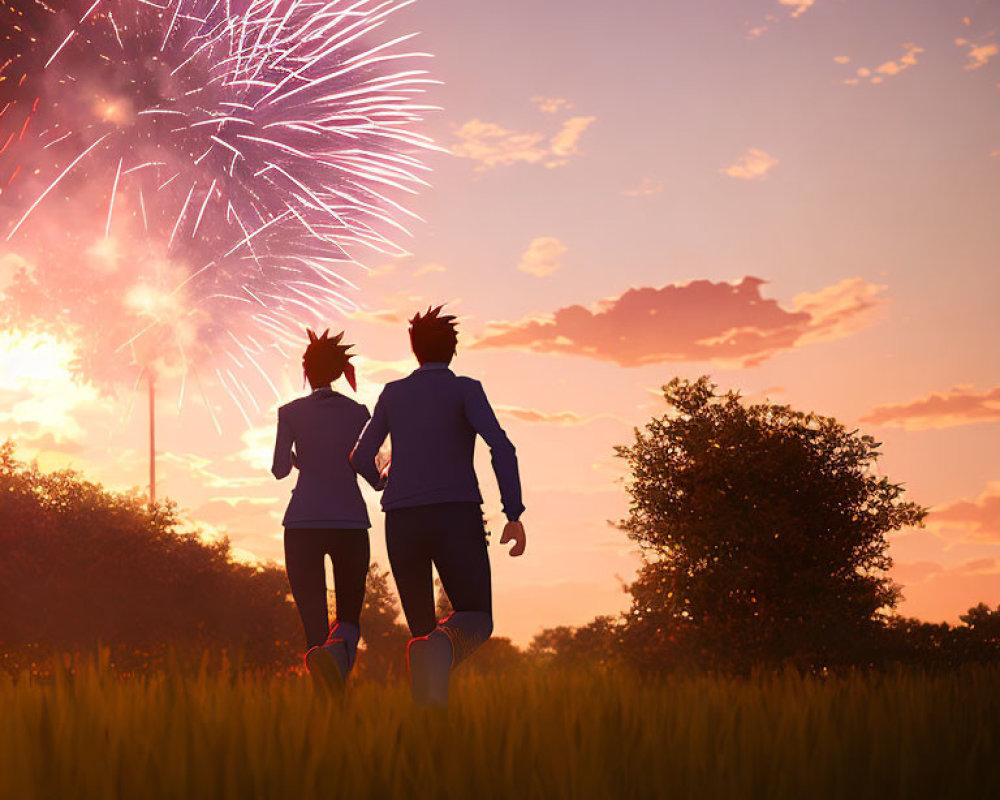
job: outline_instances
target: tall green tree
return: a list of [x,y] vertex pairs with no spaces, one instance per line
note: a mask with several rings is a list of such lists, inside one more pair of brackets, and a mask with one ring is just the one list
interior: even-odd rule
[[881,613],[895,606],[899,589],[890,581],[886,534],[922,522],[927,510],[902,500],[903,488],[875,471],[880,445],[872,437],[847,428],[834,419],[769,403],[745,404],[737,393],[716,394],[716,386],[705,376],[693,381],[674,379],[662,389],[670,410],[635,432],[634,445],[615,448],[630,468],[630,514],[621,525],[644,552],[644,564],[636,581],[629,588],[633,600],[626,622],[625,648],[642,666],[654,668],[682,664],[744,669],[759,665],[791,662],[810,667],[860,659],[882,623]]

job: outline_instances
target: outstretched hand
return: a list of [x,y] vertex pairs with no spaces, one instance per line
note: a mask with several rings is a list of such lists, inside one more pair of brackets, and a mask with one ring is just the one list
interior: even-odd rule
[[505,526],[500,541],[501,546],[502,545],[514,540],[514,545],[509,552],[510,556],[515,557],[521,556],[524,553],[526,545],[526,535],[523,524],[519,521],[508,521]]

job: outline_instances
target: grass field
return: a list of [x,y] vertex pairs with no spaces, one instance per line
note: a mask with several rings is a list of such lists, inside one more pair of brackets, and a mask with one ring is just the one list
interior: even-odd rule
[[3,800],[118,798],[420,798],[809,798],[1000,798],[1000,669],[979,668],[942,676],[906,673],[822,679],[783,674],[744,680],[703,677],[641,682],[628,676],[529,670],[501,678],[466,677],[457,682],[447,716],[413,713],[404,686],[359,685],[336,705],[319,699],[306,677],[254,678],[176,673],[124,680],[94,669],[44,682],[0,678],[0,796]]

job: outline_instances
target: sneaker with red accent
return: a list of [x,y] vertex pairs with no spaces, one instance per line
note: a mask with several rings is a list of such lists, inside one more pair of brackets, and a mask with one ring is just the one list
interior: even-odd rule
[[417,705],[444,708],[448,703],[450,671],[453,659],[452,645],[448,637],[440,631],[436,630],[427,636],[411,639],[408,646],[407,655],[413,700]]
[[305,657],[305,665],[317,686],[335,696],[340,695],[343,691],[349,667],[349,662],[346,644],[342,640],[332,639],[323,645],[310,648]]

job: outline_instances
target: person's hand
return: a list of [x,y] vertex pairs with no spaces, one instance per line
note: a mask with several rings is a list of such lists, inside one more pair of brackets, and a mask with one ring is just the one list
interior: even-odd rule
[[374,490],[378,492],[384,491],[387,485],[391,464],[391,458],[382,459],[378,457],[376,459],[376,467],[379,471],[379,476],[378,480],[374,486]]
[[526,535],[523,524],[519,521],[508,521],[505,526],[500,541],[501,545],[513,541],[514,545],[509,552],[510,556],[515,557],[521,556],[524,553],[526,545]]

